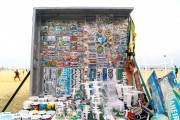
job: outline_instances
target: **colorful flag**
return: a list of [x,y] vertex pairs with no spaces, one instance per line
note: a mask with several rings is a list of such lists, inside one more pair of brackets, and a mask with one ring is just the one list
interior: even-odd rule
[[180,118],[180,105],[176,94],[174,94],[173,89],[174,74],[169,73],[169,74],[164,77],[160,83],[161,89],[162,87],[162,92],[164,97],[165,105],[167,110],[168,116],[170,120],[179,120]]
[[150,75],[150,76],[148,80],[149,87],[152,97],[152,101],[151,105],[153,109],[154,109],[156,113],[161,114],[165,112],[164,105],[163,95],[158,81],[155,71]]

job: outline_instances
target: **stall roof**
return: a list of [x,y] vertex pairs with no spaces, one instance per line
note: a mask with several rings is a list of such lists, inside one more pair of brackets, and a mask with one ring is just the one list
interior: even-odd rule
[[131,12],[132,12],[134,8],[132,7],[35,7],[34,9],[36,13],[36,14],[44,16],[42,15],[57,15],[62,14],[60,15],[64,14],[68,15],[69,13],[69,15],[76,14],[117,14],[123,16],[129,16]]

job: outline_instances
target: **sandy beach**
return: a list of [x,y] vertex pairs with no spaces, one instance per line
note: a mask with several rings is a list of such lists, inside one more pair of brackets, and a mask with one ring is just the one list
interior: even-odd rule
[[[21,80],[20,82],[17,78],[15,82],[14,81],[14,71],[10,71],[11,70],[7,71],[0,71],[0,111],[2,111],[4,107],[15,91],[18,87],[25,76],[26,76],[27,72],[24,72],[24,76],[21,70],[20,73],[21,73],[20,76]],[[6,111],[13,112],[13,113],[17,112],[22,109],[23,105],[23,102],[28,99],[29,95],[30,78],[29,77],[17,94],[14,98],[10,105],[9,106],[6,110]]]
[[[21,80],[20,82],[17,78],[15,82],[14,81],[14,71],[10,71],[11,70],[7,71],[0,71],[0,111],[2,111],[4,107],[17,88],[25,76],[26,76],[27,72],[24,73],[24,76],[21,70],[20,73],[21,73],[20,76]],[[29,89],[30,83],[30,79],[29,77],[17,94],[14,99],[6,110],[7,111],[15,113],[19,111],[23,108],[23,102],[27,100],[28,100],[29,94],[30,87]],[[149,76],[152,72],[152,70],[148,70],[146,73],[144,70],[141,70],[141,75],[142,73],[143,78],[147,85],[147,82],[146,82]],[[165,74],[166,73],[162,70],[156,70],[157,76],[160,77],[164,76]],[[178,74],[178,80],[180,80],[180,74]],[[168,70],[167,73],[171,71],[169,70]]]

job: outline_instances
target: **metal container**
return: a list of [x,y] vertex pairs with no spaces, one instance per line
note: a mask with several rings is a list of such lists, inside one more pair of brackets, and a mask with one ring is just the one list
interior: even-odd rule
[[[88,80],[88,78],[80,79],[82,75],[88,72],[82,69],[88,69],[88,63],[90,68],[92,72],[96,71],[93,68],[93,64],[96,60],[93,58],[97,56],[92,53],[96,50],[92,47],[87,48],[86,45],[80,47],[78,42],[73,42],[69,43],[66,39],[70,39],[69,34],[73,36],[82,36],[86,34],[85,31],[81,33],[81,29],[79,26],[78,31],[74,25],[73,21],[76,21],[76,25],[80,26],[84,23],[86,25],[88,20],[88,23],[92,29],[94,27],[91,23],[92,18],[101,24],[97,16],[108,16],[107,23],[112,17],[117,18],[115,17],[125,18],[128,20],[133,9],[133,7],[94,7],[90,8],[86,7],[79,8],[69,7],[38,7],[34,8],[33,19],[32,42],[31,55],[31,71],[30,94],[31,96],[48,95],[52,95],[57,97],[64,96],[61,94],[71,95],[70,91],[73,86],[80,90],[79,83],[83,82],[84,80]],[[68,81],[65,83],[61,81],[58,77],[59,71],[63,68],[60,66],[68,66],[72,69],[63,69],[69,72],[75,72],[72,76],[68,76],[64,75],[64,77],[70,77],[72,81]],[[59,23],[54,22],[57,20],[71,20],[71,25],[69,29],[65,29],[59,24],[66,24],[66,22]],[[98,69],[107,66],[108,61],[104,61],[105,56],[101,56],[101,59],[98,59],[99,64],[97,65]],[[95,40],[94,35],[97,34],[92,32],[90,36],[88,33],[88,40]],[[104,44],[104,39],[100,36],[96,39],[100,44]],[[112,35],[107,29],[103,36],[108,38]],[[70,55],[63,56],[59,54],[65,51],[69,51],[70,50],[75,52],[66,53]],[[81,55],[77,54],[85,50],[92,52],[87,55],[83,54]],[[98,46],[98,54],[101,54],[103,52],[103,48],[100,46]],[[121,42],[117,40],[117,44],[124,44],[125,48],[123,47],[120,52],[126,48],[127,43],[118,43]],[[66,84],[68,88],[61,89],[58,87],[63,85]],[[121,59],[121,64],[124,61],[126,56],[124,56],[118,59]],[[109,74],[108,78],[120,78]],[[103,28],[96,31],[101,35]],[[80,77],[75,79],[74,76],[75,73]],[[94,79],[95,76],[92,73],[90,79]],[[44,21],[48,21],[47,27],[43,22]],[[86,41],[86,39],[83,39],[82,43],[83,45]],[[64,47],[69,44],[71,46],[68,48]],[[127,37],[125,33],[125,36],[122,35],[120,38]],[[89,62],[86,62],[87,58],[85,57],[89,57]],[[66,32],[70,30],[71,31],[77,31],[75,32]],[[61,41],[62,36],[63,42],[63,47]],[[124,29],[124,32],[127,32],[127,29]],[[61,61],[61,59],[65,59],[65,61]],[[63,37],[61,34],[63,30]],[[74,47],[73,44],[77,44]],[[122,64],[122,66],[117,66],[123,68]],[[79,75],[78,71],[80,71],[80,75]],[[102,76],[98,78],[104,78]],[[59,42],[57,43],[56,38]],[[46,43],[44,41],[47,39]],[[50,45],[54,43],[55,45]],[[111,45],[113,43],[108,43]],[[52,30],[55,29],[55,32]],[[115,41],[113,44],[116,44]],[[97,29],[97,27],[93,29]],[[89,44],[89,46],[93,44]],[[102,75],[102,73],[99,74]]]

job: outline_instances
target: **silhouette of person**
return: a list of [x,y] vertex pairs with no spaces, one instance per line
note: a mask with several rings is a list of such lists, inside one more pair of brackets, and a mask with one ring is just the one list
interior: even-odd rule
[[20,77],[19,76],[20,74],[17,68],[16,71],[13,73],[15,73],[14,80],[14,82],[16,78],[18,78],[20,82]]
[[175,64],[173,71],[174,69],[174,71],[176,78],[178,73],[178,69]]

